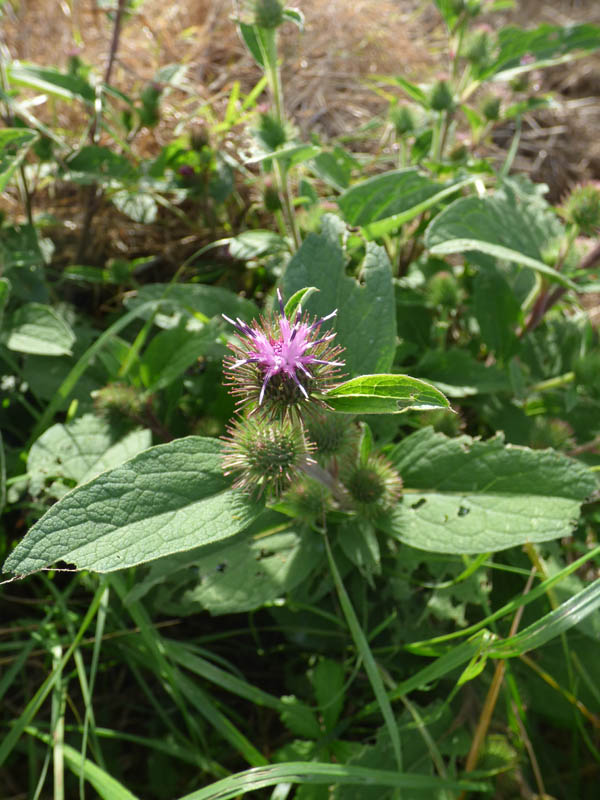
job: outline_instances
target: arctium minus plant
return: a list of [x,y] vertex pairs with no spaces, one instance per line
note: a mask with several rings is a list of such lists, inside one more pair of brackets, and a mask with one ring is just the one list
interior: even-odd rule
[[249,325],[238,318],[235,321],[223,315],[235,328],[238,341],[229,345],[234,355],[224,358],[224,370],[231,394],[237,397],[237,406],[252,414],[257,412],[270,419],[281,419],[294,416],[298,419],[313,405],[326,405],[313,393],[324,394],[339,380],[344,362],[339,359],[344,348],[333,344],[334,332],[321,335],[320,328],[337,314],[336,309],[326,316],[312,320],[298,307],[292,323],[286,316],[281,294],[278,289],[279,314],[263,317]]

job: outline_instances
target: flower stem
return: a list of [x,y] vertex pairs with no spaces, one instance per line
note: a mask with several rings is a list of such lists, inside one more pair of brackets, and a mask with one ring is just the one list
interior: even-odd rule
[[[275,115],[279,124],[283,128],[285,124],[285,117],[282,86],[277,53],[277,36],[276,29],[267,29],[255,27],[257,38],[263,59],[263,67],[273,101]],[[289,233],[293,242],[294,249],[299,249],[301,241],[294,210],[293,200],[289,184],[287,170],[279,159],[273,159],[274,169],[278,192],[282,200],[283,210]]]
[[398,729],[389,698],[386,692],[380,672],[365,635],[361,627],[349,597],[334,559],[326,531],[324,537],[327,556],[331,572],[341,606],[357,650],[362,660],[389,734],[399,772],[403,770],[401,743]]

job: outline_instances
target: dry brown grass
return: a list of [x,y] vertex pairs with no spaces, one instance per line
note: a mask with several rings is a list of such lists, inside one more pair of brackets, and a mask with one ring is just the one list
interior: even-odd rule
[[[303,35],[290,23],[281,30],[286,108],[305,139],[314,131],[328,138],[352,132],[384,109],[386,103],[369,89],[364,78],[377,73],[400,74],[419,83],[446,68],[446,38],[433,2],[419,0],[295,0],[307,19]],[[232,0],[146,0],[124,25],[112,82],[126,93],[135,96],[163,65],[176,62],[187,65],[188,94],[175,93],[164,102],[161,123],[152,131],[144,130],[135,142],[138,154],[152,156],[177,133],[187,131],[207,103],[219,117],[234,81],[240,81],[243,91],[249,91],[261,74],[239,40],[232,20]],[[537,112],[526,117],[515,168],[551,185],[551,198],[556,202],[575,181],[600,177],[600,103],[600,55],[532,77],[540,92],[549,87],[562,94],[567,103],[561,110]],[[110,46],[111,21],[95,0],[10,0],[5,6],[4,37],[12,57],[64,68],[70,53],[78,49],[82,58],[103,74]],[[528,26],[544,21],[560,24],[571,22],[600,22],[600,4],[595,0],[521,0],[515,12],[490,19],[496,26],[509,21]],[[79,108],[59,102],[39,111],[67,131],[83,131],[85,120]],[[509,145],[512,131],[508,125],[495,139],[500,149]]]

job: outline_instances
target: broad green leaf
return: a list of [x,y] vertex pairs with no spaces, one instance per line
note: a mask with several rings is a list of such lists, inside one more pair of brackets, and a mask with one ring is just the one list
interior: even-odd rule
[[322,658],[317,664],[312,673],[311,680],[319,708],[327,732],[332,731],[339,718],[345,702],[344,684],[345,680],[344,667],[340,662],[327,658]]
[[228,538],[242,531],[261,512],[261,506],[246,495],[230,488],[230,483],[223,475],[221,463],[221,442],[200,437],[189,437],[149,449],[120,466],[100,474],[97,478],[74,489],[58,502],[33,526],[6,561],[4,570],[25,575],[60,561],[74,564],[77,568],[103,572],[109,572]]
[[95,90],[86,80],[78,75],[61,72],[53,68],[38,66],[30,63],[14,61],[7,68],[9,82],[19,85],[24,85],[68,100],[79,99],[93,104],[95,97]]
[[272,231],[256,229],[245,231],[225,241],[229,246],[230,253],[233,258],[245,261],[269,254],[280,252],[287,249],[287,245],[284,238],[278,234]]
[[414,167],[400,170],[386,172],[356,184],[342,194],[337,201],[344,218],[348,224],[356,226],[366,226],[376,221],[406,212],[439,192],[442,186],[421,173]]
[[410,221],[442,200],[458,191],[458,190],[475,182],[476,177],[470,177],[465,180],[453,183],[442,188],[436,193],[404,211],[368,224],[364,226],[363,230],[366,237],[370,239],[376,238],[395,231],[404,224]]
[[70,179],[75,182],[84,184],[95,183],[109,183],[113,181],[134,181],[137,176],[136,170],[126,157],[115,152],[108,147],[96,145],[86,145],[67,159],[66,163],[70,172]]
[[194,580],[178,592],[177,598],[170,597],[170,581],[159,593],[159,605],[166,613],[187,614],[204,609],[214,614],[238,613],[256,609],[285,595],[304,580],[323,560],[323,545],[320,537],[308,530],[298,531],[288,530],[252,540],[247,538],[213,549],[211,553],[202,558],[201,551],[196,555],[191,555],[185,571],[186,578],[193,570]]
[[343,191],[348,188],[353,170],[359,166],[359,162],[345,150],[339,146],[335,146],[332,151],[325,151],[316,156],[313,160],[312,167],[313,172],[326,183],[334,188],[338,191]]
[[495,267],[478,270],[473,285],[473,310],[479,326],[482,339],[489,349],[501,359],[506,359],[512,355],[517,344],[517,338],[515,329],[520,317],[520,307],[513,291],[505,278]]
[[216,355],[221,357],[226,351],[225,346],[215,343],[218,335],[216,323],[208,323],[200,331],[187,330],[184,323],[175,328],[162,331],[153,338],[140,359],[139,370],[145,386],[151,393],[165,388],[184,373],[187,369],[196,363],[201,356]]
[[405,375],[393,374],[375,374],[357,377],[340,384],[332,389],[324,396],[326,401],[335,411],[352,414],[366,414],[401,413],[408,410],[429,410],[449,407],[448,401],[440,391],[425,382]]
[[396,344],[395,306],[391,270],[388,257],[383,249],[371,243],[367,247],[367,253],[359,275],[360,282],[345,273],[344,253],[338,241],[324,234],[309,234],[289,263],[282,279],[282,290],[284,297],[291,297],[295,292],[312,285],[320,290],[309,298],[306,304],[307,311],[319,317],[324,316],[337,309],[334,328],[337,332],[336,342],[345,347],[344,357],[348,372],[352,375],[388,371],[392,366]]
[[153,196],[147,192],[122,190],[112,195],[111,200],[118,210],[132,220],[139,223],[148,224],[155,222],[158,211],[158,206]]
[[0,193],[4,190],[15,171],[22,162],[31,146],[38,137],[37,132],[24,128],[6,128],[0,131]]
[[11,286],[10,281],[6,278],[0,278],[0,330],[1,332],[4,315],[4,311],[10,295]]
[[[49,480],[66,479],[78,484],[90,480],[104,470],[117,466],[151,446],[151,433],[146,430],[133,431],[117,442],[115,436],[108,423],[92,414],[87,414],[67,424],[58,423],[47,430],[34,443],[29,452],[27,463],[27,470],[30,480],[30,492],[34,497],[38,495]],[[64,493],[68,489],[63,483]]]
[[403,500],[382,524],[389,533],[409,545],[427,551],[464,554],[495,551],[530,542],[540,542],[570,535],[578,520],[581,503],[595,491],[597,485],[593,473],[582,464],[552,450],[533,450],[504,444],[501,434],[486,442],[463,436],[451,439],[426,428],[404,439],[388,453],[404,481],[405,493]]
[[[156,324],[164,328],[173,328],[180,324],[182,318],[187,320],[189,330],[198,330],[198,324],[223,313],[232,318],[240,317],[246,321],[258,316],[258,310],[254,303],[238,296],[225,288],[195,284],[165,284],[156,283],[143,286],[134,295],[127,297],[125,303],[127,307],[133,310],[150,301],[161,301],[161,313],[156,315]],[[149,317],[154,311],[148,311],[145,316]]]
[[459,198],[434,218],[426,231],[425,242],[427,248],[434,254],[444,254],[477,251],[489,254],[495,258],[523,265],[552,278],[563,285],[572,286],[570,281],[543,262],[540,250],[550,241],[549,231],[541,226],[539,215],[528,212],[526,205],[507,196],[492,196]]
[[[507,80],[514,75],[544,66],[556,59],[564,61],[577,50],[591,52],[600,48],[600,26],[591,24],[556,26],[545,23],[532,30],[525,30],[510,25],[501,29],[498,35],[499,52],[492,64],[486,64],[477,76],[481,80],[492,77],[496,80]],[[523,57],[527,57],[526,62],[522,63]]]
[[36,231],[34,227],[27,224],[17,226],[3,226],[0,241],[0,269],[7,270],[16,267],[34,267],[44,263],[44,259],[40,249]]
[[322,731],[314,710],[308,705],[292,695],[282,696],[282,700],[287,707],[280,713],[280,717],[284,725],[295,735],[304,739],[312,739],[317,740],[321,737]]
[[70,355],[72,346],[75,341],[75,336],[69,325],[49,306],[38,303],[29,303],[22,306],[15,311],[7,322],[5,334],[7,347],[12,350],[25,353],[52,356]]
[[439,389],[450,397],[465,397],[470,395],[510,391],[511,387],[507,376],[497,367],[493,365],[487,366],[473,358],[468,351],[451,348],[445,351],[435,350],[428,351],[418,364],[415,370],[422,379],[433,382]]

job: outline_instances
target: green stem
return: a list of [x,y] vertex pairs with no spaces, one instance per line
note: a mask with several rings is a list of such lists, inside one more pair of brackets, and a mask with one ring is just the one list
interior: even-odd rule
[[362,659],[370,682],[389,734],[399,772],[403,772],[401,744],[398,729],[387,693],[378,667],[350,600],[335,562],[327,534],[324,532],[324,538],[329,566],[343,612],[358,652]]
[[529,392],[539,392],[564,386],[574,382],[575,374],[572,370],[562,375],[540,382],[529,387]]
[[[273,101],[275,115],[280,126],[284,129],[285,123],[285,117],[282,86],[277,54],[277,36],[276,29],[266,29],[255,27],[256,34],[263,59],[263,67]],[[274,158],[274,169],[278,190],[282,200],[283,209],[289,232],[295,249],[300,248],[301,240],[296,219],[293,201],[289,184],[287,170],[280,160]]]

